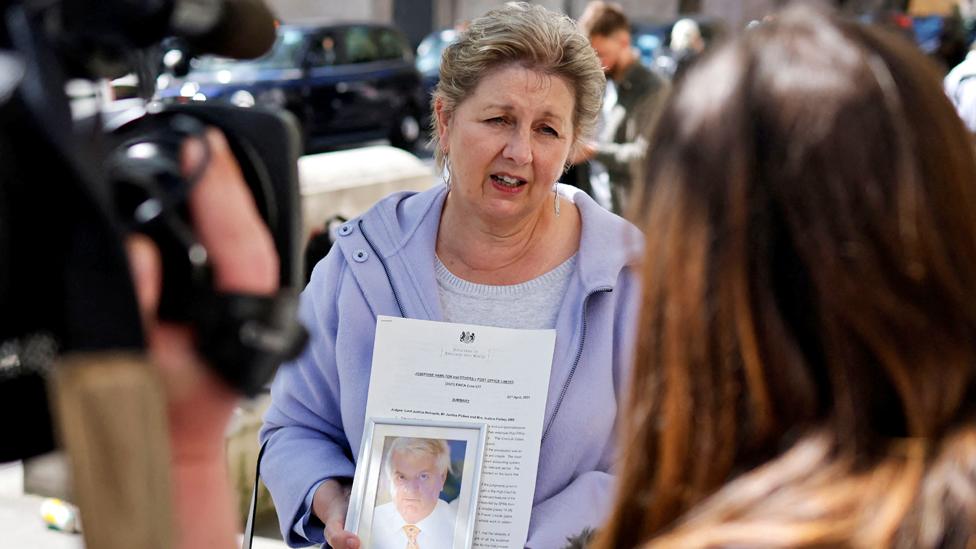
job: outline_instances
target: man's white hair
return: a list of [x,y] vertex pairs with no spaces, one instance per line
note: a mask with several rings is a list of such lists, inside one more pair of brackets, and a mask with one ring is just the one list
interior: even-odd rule
[[384,460],[384,472],[390,483],[391,490],[396,489],[393,480],[393,456],[396,451],[402,454],[433,456],[439,474],[445,474],[451,472],[450,448],[446,440],[440,439],[397,437],[390,445]]
[[671,49],[678,51],[691,49],[695,44],[699,44],[703,40],[699,26],[693,19],[685,18],[676,22],[673,26],[671,31],[670,44]]

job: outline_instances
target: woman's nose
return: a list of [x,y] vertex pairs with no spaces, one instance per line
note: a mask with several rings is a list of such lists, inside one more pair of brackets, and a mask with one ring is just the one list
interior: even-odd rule
[[517,129],[512,131],[506,144],[503,154],[506,158],[511,160],[518,165],[524,165],[530,163],[532,160],[531,136],[527,130]]

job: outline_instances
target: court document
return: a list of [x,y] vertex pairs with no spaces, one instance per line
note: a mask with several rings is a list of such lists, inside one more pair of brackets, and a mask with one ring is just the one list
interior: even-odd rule
[[519,330],[379,316],[378,320],[366,412],[366,418],[419,419],[437,421],[486,423],[488,428],[479,493],[473,548],[508,549],[525,547],[535,485],[545,408],[555,341],[555,330]]

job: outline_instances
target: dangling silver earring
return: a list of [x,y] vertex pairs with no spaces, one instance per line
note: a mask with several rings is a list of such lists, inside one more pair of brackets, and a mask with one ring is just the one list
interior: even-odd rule
[[444,159],[445,179],[445,183],[449,190],[451,187],[451,166],[449,158],[446,153]]
[[560,216],[560,205],[559,194],[556,188],[556,184],[553,185],[554,201],[554,212],[556,217]]

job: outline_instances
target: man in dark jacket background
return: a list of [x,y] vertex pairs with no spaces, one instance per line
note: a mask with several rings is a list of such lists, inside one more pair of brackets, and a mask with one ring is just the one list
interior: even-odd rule
[[[584,151],[575,161],[590,160],[590,183],[594,197],[618,213],[624,212],[635,175],[634,168],[642,163],[647,147],[646,133],[669,87],[668,82],[639,63],[639,52],[632,46],[630,24],[621,7],[614,2],[591,1],[578,21],[583,33],[588,36],[604,67],[608,80],[602,113],[591,149]],[[607,193],[609,187],[609,204],[599,198]]]

